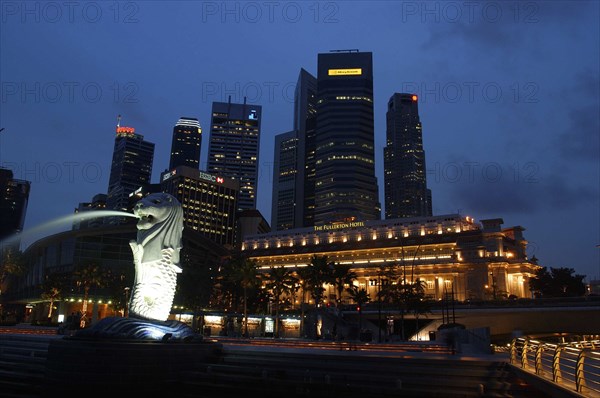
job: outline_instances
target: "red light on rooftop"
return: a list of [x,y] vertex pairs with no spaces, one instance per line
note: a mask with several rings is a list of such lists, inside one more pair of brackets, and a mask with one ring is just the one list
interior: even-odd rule
[[418,99],[417,95],[412,95],[412,101],[417,101]]
[[134,134],[135,132],[135,128],[131,127],[117,127],[116,132],[117,133]]

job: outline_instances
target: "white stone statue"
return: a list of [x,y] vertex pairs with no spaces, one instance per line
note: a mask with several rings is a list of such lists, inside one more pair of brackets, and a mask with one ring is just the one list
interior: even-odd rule
[[183,270],[179,267],[183,221],[183,214],[181,206],[177,199],[171,195],[164,193],[153,193],[137,202],[133,211],[139,218],[137,225],[137,240],[129,242],[133,253],[135,269],[135,277],[129,307],[129,317],[151,320],[166,321],[169,316],[175,293],[177,281],[177,275]]
[[201,336],[196,333],[185,323],[175,320],[168,320],[175,293],[178,275],[183,270],[179,267],[182,244],[183,215],[180,203],[171,195],[164,193],[155,193],[147,196],[136,203],[133,213],[139,217],[137,225],[137,239],[130,242],[134,260],[135,276],[129,307],[129,317],[107,317],[88,328],[78,331],[73,338],[152,340],[174,340],[193,341],[202,340]]

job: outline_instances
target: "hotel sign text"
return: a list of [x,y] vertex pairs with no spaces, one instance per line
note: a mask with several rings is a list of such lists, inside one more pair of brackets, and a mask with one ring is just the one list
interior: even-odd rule
[[363,221],[359,221],[357,222],[339,223],[322,225],[320,226],[314,226],[314,231],[320,231],[335,230],[347,228],[360,227],[364,227],[365,225]]

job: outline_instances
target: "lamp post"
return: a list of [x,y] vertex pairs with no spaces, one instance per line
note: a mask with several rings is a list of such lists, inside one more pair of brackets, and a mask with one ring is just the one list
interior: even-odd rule
[[381,275],[378,275],[378,281],[377,279],[378,289],[378,342],[381,343],[381,314],[382,310],[381,295]]
[[125,292],[125,300],[124,313],[124,317],[128,317],[128,313],[129,295],[130,287],[126,287],[124,288]]
[[492,286],[492,295],[494,300],[496,300],[496,279],[494,276],[493,271],[494,270],[490,271]]

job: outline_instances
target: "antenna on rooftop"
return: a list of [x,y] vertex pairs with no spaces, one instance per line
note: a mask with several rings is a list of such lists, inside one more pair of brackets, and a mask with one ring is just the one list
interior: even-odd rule
[[120,126],[121,115],[119,114],[117,118],[117,128],[121,127]]
[[359,52],[359,49],[341,49],[337,50],[330,50],[330,52],[346,52],[350,53],[355,52]]

